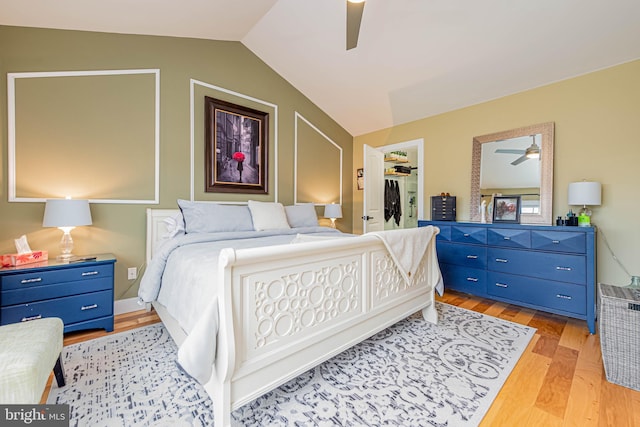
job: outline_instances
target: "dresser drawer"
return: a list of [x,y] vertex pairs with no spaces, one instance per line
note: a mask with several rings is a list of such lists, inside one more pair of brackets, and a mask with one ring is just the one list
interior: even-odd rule
[[573,284],[556,282],[533,278],[494,272],[487,272],[487,294],[519,302],[572,313],[580,315],[586,315],[586,286]]
[[2,306],[12,305],[49,299],[66,296],[81,294],[103,290],[111,290],[113,282],[111,277],[99,277],[94,279],[88,280],[52,284],[47,286],[29,286],[18,289],[10,289],[1,293],[0,300]]
[[76,268],[68,268],[45,271],[32,270],[15,274],[10,274],[0,277],[0,283],[2,291],[31,287],[48,285],[57,283],[96,279],[103,277],[113,277],[113,264],[107,265],[96,265],[82,266],[80,265]]
[[438,242],[436,247],[439,262],[458,265],[466,267],[486,269],[487,263],[487,248],[482,246],[457,244],[452,243]]
[[486,228],[469,226],[452,226],[451,233],[451,241],[456,242],[464,243],[481,244],[487,244],[487,235]]
[[586,237],[585,233],[579,232],[551,231],[531,231],[532,248],[535,249],[546,250],[559,252],[578,253],[582,254],[585,253],[586,247]]
[[451,226],[438,224],[437,226],[440,230],[440,233],[436,236],[436,240],[439,241],[450,241],[451,239]]
[[531,235],[529,230],[492,228],[487,230],[488,245],[517,248],[524,248],[526,249],[531,248]]
[[441,264],[440,267],[443,279],[445,289],[451,289],[476,295],[486,295],[486,270],[462,267],[445,264]]
[[65,325],[105,316],[109,316],[113,314],[113,291],[101,291],[91,293],[60,298],[31,303],[2,307],[0,317],[2,320],[2,324],[6,324],[48,317],[61,317]]
[[487,256],[487,264],[489,270],[558,281],[582,284],[586,283],[586,257],[582,256],[558,253],[551,253],[519,250],[511,249],[489,248]]

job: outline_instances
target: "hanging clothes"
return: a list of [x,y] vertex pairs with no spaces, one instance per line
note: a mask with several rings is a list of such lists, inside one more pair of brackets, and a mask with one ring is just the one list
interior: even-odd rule
[[399,226],[402,213],[401,204],[401,198],[398,181],[385,179],[384,200],[384,212],[385,222],[389,221],[392,217]]
[[396,225],[399,227],[402,214],[401,202],[401,198],[399,186],[398,181],[394,181],[394,206],[393,215]]
[[386,179],[385,178],[384,195],[384,218],[386,223],[393,215],[391,211],[392,207],[391,196],[392,190],[390,186],[390,180]]

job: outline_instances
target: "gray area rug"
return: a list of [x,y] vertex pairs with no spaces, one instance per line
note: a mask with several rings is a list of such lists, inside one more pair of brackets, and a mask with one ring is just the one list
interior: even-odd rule
[[[237,410],[231,416],[236,425],[257,426],[469,426],[478,425],[532,337],[535,329],[438,302],[439,325],[428,324],[419,314],[409,317]],[[70,404],[71,426],[213,426],[212,402],[202,387],[179,369],[176,363],[177,347],[161,323],[65,347],[63,351],[68,384],[59,390],[54,381],[47,403]]]

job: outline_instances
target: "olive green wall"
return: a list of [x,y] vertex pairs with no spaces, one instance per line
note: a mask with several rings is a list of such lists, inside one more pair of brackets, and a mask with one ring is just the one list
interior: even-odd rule
[[[597,278],[599,282],[626,285],[630,280],[613,258],[605,243],[605,237],[615,254],[632,275],[640,275],[640,222],[636,217],[640,209],[640,192],[636,175],[640,156],[640,59],[632,62],[466,108],[360,136],[354,139],[354,171],[363,165],[363,143],[375,147],[420,138],[425,140],[424,159],[425,170],[420,172],[424,180],[426,197],[444,192],[457,196],[457,220],[469,220],[472,141],[473,137],[539,123],[555,121],[555,129],[553,217],[564,216],[570,208],[567,204],[568,183],[585,179],[602,182],[602,205],[593,209],[592,221],[599,229],[597,240]],[[353,232],[361,232],[362,192],[356,191],[354,182]]]
[[[51,257],[59,253],[58,244],[62,233],[58,229],[41,228],[44,203],[8,202],[7,161],[7,73],[66,71],[160,69],[160,203],[156,205],[132,204],[91,204],[93,226],[74,229],[75,254],[110,252],[117,256],[115,299],[122,299],[136,296],[139,279],[131,282],[126,279],[126,268],[143,266],[145,257],[145,208],[176,208],[176,198],[190,199],[190,80],[193,79],[275,105],[278,111],[277,132],[271,122],[271,145],[278,139],[278,201],[287,204],[293,203],[294,169],[295,112],[297,111],[343,149],[343,174],[349,177],[352,163],[352,137],[292,86],[240,43],[179,38],[144,36],[0,26],[0,127],[1,131],[0,196],[0,253],[15,253],[14,239],[26,233],[32,249],[49,250]],[[198,139],[204,128],[201,97],[205,94],[238,103],[241,99],[216,90],[204,89],[200,85],[196,90],[194,128],[196,132],[195,169],[195,200],[245,201],[252,197],[248,195],[231,195],[203,193],[203,141]],[[344,218],[337,223],[343,231],[351,231],[351,183],[347,179],[343,184]],[[317,148],[304,144],[302,158],[313,158],[322,164],[326,146]],[[275,180],[270,180],[270,196],[253,197],[260,200],[273,200]],[[64,165],[51,164],[50,174],[56,174]],[[275,173],[275,156],[270,165],[270,172]],[[251,107],[260,109],[260,104],[249,103]],[[313,194],[312,189],[304,188],[305,194]],[[273,115],[274,107],[263,109]],[[275,155],[275,147],[270,145],[270,154]],[[335,152],[327,162],[335,162]],[[122,172],[114,168],[114,178]],[[100,179],[102,193],[104,182],[110,180]],[[78,176],[79,180],[96,178]],[[131,153],[139,153],[133,146]]]

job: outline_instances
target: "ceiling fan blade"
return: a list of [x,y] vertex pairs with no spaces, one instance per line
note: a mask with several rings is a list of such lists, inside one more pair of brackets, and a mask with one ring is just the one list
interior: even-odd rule
[[521,154],[519,155],[525,154],[525,150],[515,149],[497,149],[496,148],[495,153],[512,154]]
[[364,1],[359,3],[353,3],[347,0],[346,25],[346,49],[349,50],[354,48],[357,46],[360,28],[364,7]]
[[529,159],[526,155],[522,155],[522,156],[515,160],[516,161],[511,162],[511,165],[517,165]]

